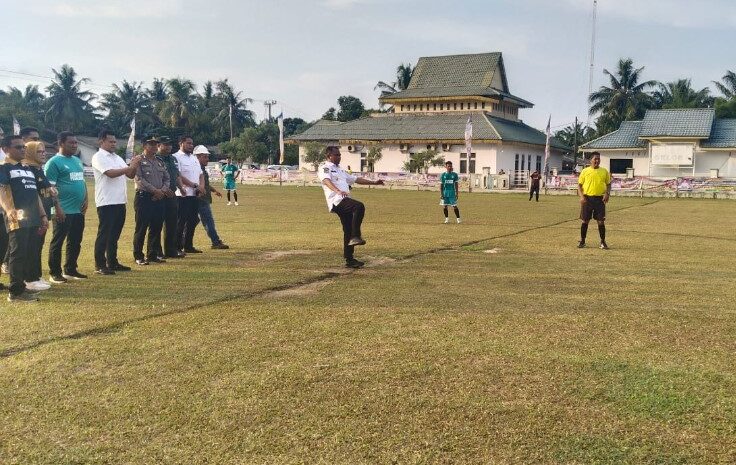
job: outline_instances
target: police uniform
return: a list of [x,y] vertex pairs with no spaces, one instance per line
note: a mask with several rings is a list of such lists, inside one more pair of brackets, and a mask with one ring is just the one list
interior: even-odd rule
[[[153,196],[155,192],[169,187],[169,173],[164,163],[156,157],[149,158],[144,156],[137,169],[135,177],[136,193],[134,201],[135,219],[135,230],[133,244],[133,254],[136,261],[147,259],[149,261],[158,262],[157,251],[154,247],[156,237],[160,237],[164,219],[164,198],[154,199]],[[146,255],[144,258],[143,248],[146,232],[148,232],[148,239]]]
[[[328,210],[338,215],[341,222],[344,234],[344,257],[349,265],[354,259],[354,245],[350,245],[351,239],[361,238],[361,226],[365,211],[364,204],[349,197],[334,191],[327,186],[323,184],[323,190],[325,194]],[[318,170],[318,176],[321,181],[328,179],[341,191],[349,192],[350,186],[356,182],[358,178],[348,173],[337,165],[328,161],[319,165]]]
[[[159,257],[177,258],[181,256],[177,250],[177,230],[178,208],[178,201],[176,197],[167,197],[162,200],[163,204],[163,237],[164,235],[163,248],[161,241],[161,234],[154,236],[154,252]],[[179,171],[177,161],[171,154],[163,155],[157,153],[156,158],[164,164],[169,175],[169,189],[174,193],[177,188],[177,180],[179,176]],[[162,137],[158,140],[162,143],[168,143],[170,139]]]

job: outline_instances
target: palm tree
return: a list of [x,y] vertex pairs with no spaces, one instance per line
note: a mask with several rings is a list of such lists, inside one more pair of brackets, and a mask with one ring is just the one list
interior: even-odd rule
[[713,98],[709,95],[710,91],[707,87],[697,91],[692,88],[691,79],[680,79],[672,82],[657,84],[658,89],[654,92],[653,97],[657,108],[671,109],[682,108],[708,108],[713,106]]
[[7,127],[11,126],[14,117],[24,126],[34,126],[42,129],[44,117],[44,108],[45,96],[41,93],[36,85],[27,85],[24,91],[15,87],[9,87],[6,91],[0,90],[0,122]]
[[155,122],[150,98],[148,94],[142,87],[142,83],[124,81],[120,85],[116,84],[111,85],[113,89],[110,93],[103,94],[100,107],[108,112],[105,122],[120,135],[127,133],[129,129],[130,120],[135,116],[141,132],[145,133]]
[[90,91],[82,90],[82,86],[90,82],[88,78],[77,79],[77,73],[71,66],[64,64],[59,71],[52,69],[54,76],[53,81],[46,89],[49,94],[47,101],[48,105],[46,116],[56,130],[77,130],[86,127],[94,121],[95,117],[92,101],[96,96]]
[[728,70],[722,78],[722,82],[713,81],[716,87],[723,95],[727,99],[731,99],[736,97],[736,74],[732,71]]
[[166,99],[158,107],[157,112],[162,121],[170,127],[189,127],[191,120],[195,113],[195,84],[190,80],[179,78],[174,78],[166,81]]
[[396,80],[390,84],[380,80],[373,89],[376,90],[381,89],[381,95],[387,95],[399,92],[399,91],[407,89],[412,76],[414,69],[411,64],[405,64],[401,63],[396,70]]
[[243,91],[236,91],[226,78],[217,82],[215,85],[217,92],[216,96],[220,102],[220,110],[217,115],[214,122],[220,124],[220,127],[229,127],[230,114],[232,111],[232,121],[234,134],[231,136],[235,137],[241,128],[255,126],[255,121],[253,112],[247,109],[247,105],[254,101],[250,98],[242,97]]
[[647,91],[656,85],[656,81],[649,81],[639,82],[644,67],[634,68],[632,59],[628,58],[619,60],[615,75],[604,68],[604,73],[610,78],[610,87],[603,86],[589,96],[590,108],[590,115],[601,113],[596,125],[599,133],[617,129],[622,121],[642,118],[647,109],[652,107],[652,97]]

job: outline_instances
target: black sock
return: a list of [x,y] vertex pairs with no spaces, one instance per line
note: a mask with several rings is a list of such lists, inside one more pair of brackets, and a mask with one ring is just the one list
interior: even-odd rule
[[445,206],[443,209],[444,214],[445,218],[448,218],[448,208]]
[[454,207],[454,211],[456,218],[460,219],[460,215],[458,207]]
[[582,223],[581,226],[581,241],[584,243],[587,235],[588,226],[588,223]]
[[238,199],[237,193],[235,190],[233,193],[235,203],[236,201],[237,203]]
[[601,242],[605,242],[605,234],[606,236],[605,224],[599,224],[598,227],[599,233],[601,240]]
[[231,200],[231,195],[230,191],[227,191],[227,199],[229,203]]

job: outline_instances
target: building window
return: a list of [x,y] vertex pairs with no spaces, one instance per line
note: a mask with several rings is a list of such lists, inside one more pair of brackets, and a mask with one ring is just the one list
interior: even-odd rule
[[423,104],[420,104],[420,111],[423,111],[424,109],[424,108]]
[[454,103],[453,106],[454,108],[452,109],[457,110],[457,103]]
[[515,154],[515,157],[514,170],[517,171],[519,170],[519,154]]
[[521,158],[521,163],[520,170],[523,171],[525,170],[525,157],[522,153]]
[[633,168],[633,159],[610,159],[610,172],[613,174],[626,174],[628,168]]
[[528,170],[530,170],[531,172],[532,166],[532,156],[530,155],[529,154],[527,160],[527,164]]
[[539,171],[541,174],[542,168],[542,156],[540,155],[539,154],[536,158],[536,171]]
[[417,110],[417,106],[415,103],[413,106],[413,111],[416,111]]
[[443,110],[444,108],[444,104],[441,103],[440,106],[440,110]]
[[482,109],[485,109],[486,105],[485,102],[482,102]]
[[476,101],[474,104],[474,109],[478,109],[478,104]]
[[464,108],[464,103],[460,103],[460,109],[463,110]]
[[368,171],[368,168],[366,160],[367,154],[365,153],[361,153],[360,170],[361,172],[365,172]]
[[401,111],[404,111],[404,106],[402,103],[401,107]]

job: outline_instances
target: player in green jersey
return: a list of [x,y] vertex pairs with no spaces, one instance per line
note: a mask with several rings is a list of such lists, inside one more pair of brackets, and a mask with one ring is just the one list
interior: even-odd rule
[[222,168],[222,172],[224,177],[224,188],[227,193],[227,205],[231,205],[231,192],[234,198],[234,202],[237,207],[238,203],[238,198],[236,188],[236,180],[240,172],[239,168],[233,163],[230,157],[228,157],[225,164]]
[[459,176],[453,170],[452,162],[448,161],[445,164],[446,172],[440,175],[440,185],[441,199],[440,204],[443,208],[445,219],[444,223],[449,223],[449,219],[448,206],[452,206],[455,214],[457,223],[461,223],[460,214],[457,205],[457,201],[459,190]]

